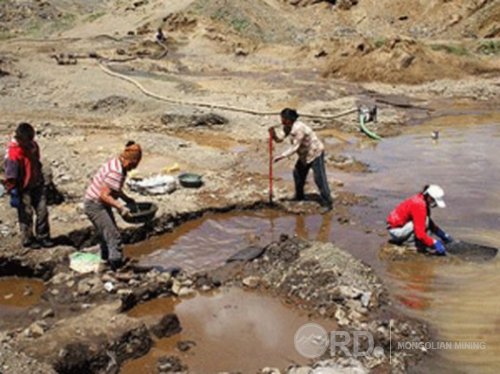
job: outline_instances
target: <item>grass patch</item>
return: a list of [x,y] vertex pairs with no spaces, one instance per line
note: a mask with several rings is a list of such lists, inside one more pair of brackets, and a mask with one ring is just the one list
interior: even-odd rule
[[376,49],[380,48],[385,45],[386,41],[386,39],[382,37],[378,38],[377,37],[374,41],[374,45]]
[[102,11],[103,12],[98,12],[92,13],[84,19],[88,22],[92,22],[100,18],[106,14],[106,13]]
[[231,20],[231,25],[236,31],[240,32],[240,33],[244,31],[250,26],[250,22],[247,19],[243,18],[239,18]]
[[214,20],[228,24],[235,30],[240,33],[244,31],[250,27],[250,22],[247,18],[243,17],[239,17],[230,13],[227,9],[220,8],[215,11],[211,17]]
[[432,46],[431,44],[431,49],[435,51],[441,51],[458,56],[465,56],[470,54],[469,50],[466,48],[462,46],[445,44],[433,44]]
[[500,41],[496,41],[492,40],[491,41],[483,42],[480,45],[477,50],[479,53],[487,55],[496,55],[500,54]]

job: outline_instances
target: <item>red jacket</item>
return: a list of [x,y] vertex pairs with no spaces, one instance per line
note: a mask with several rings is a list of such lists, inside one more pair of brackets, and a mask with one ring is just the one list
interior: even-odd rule
[[426,225],[426,219],[429,218],[429,227],[432,232],[436,231],[437,227],[430,217],[430,208],[428,207],[423,194],[421,193],[409,198],[398,205],[387,217],[387,223],[390,228],[397,228],[402,227],[408,222],[412,221],[414,225],[414,231],[416,238],[423,242],[426,246],[431,247],[434,245],[435,240],[427,234]]
[[22,148],[14,139],[9,143],[5,157],[4,163],[5,169],[5,185],[8,191],[17,188],[21,190],[37,186],[43,181],[42,174],[42,168],[40,160],[40,153],[38,145],[34,140],[28,147]]

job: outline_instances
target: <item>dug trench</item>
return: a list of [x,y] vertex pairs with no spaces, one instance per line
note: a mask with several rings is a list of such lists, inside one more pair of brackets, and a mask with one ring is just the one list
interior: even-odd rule
[[[198,373],[205,366],[216,372],[224,369],[219,360],[209,360],[210,333],[202,333],[203,326],[192,323],[206,314],[207,303],[220,312],[233,308],[235,325],[273,326],[284,317],[293,323],[281,327],[289,333],[309,321],[320,321],[331,329],[350,331],[364,329],[374,334],[376,344],[387,352],[389,323],[393,338],[423,340],[429,333],[422,323],[405,317],[391,308],[387,292],[380,280],[368,267],[333,245],[283,236],[263,246],[260,258],[247,262],[234,262],[199,272],[182,272],[172,274],[145,267],[125,270],[117,274],[79,275],[68,268],[68,255],[76,246],[83,247],[93,243],[89,232],[85,230],[68,235],[71,245],[2,259],[2,275],[21,274],[28,278],[45,280],[37,298],[32,304],[18,308],[2,321],[2,342],[5,352],[12,350],[26,356],[12,367],[20,373],[31,359],[51,373],[101,372],[133,372],[134,365],[146,362],[151,372],[168,369],[173,362]],[[315,362],[302,359],[292,347],[293,337],[287,335],[266,350],[267,354],[259,358],[228,363],[236,371],[253,372],[268,366],[288,367],[313,365],[331,367],[343,366],[388,371],[389,365],[401,369],[419,360],[421,353],[409,352],[394,353],[390,364],[387,354],[359,361],[326,354]],[[167,233],[207,214],[208,220],[215,214],[245,215],[271,211],[278,215],[287,216],[287,202],[272,209],[263,202],[249,206],[227,207],[220,211],[205,210],[176,217],[160,217],[149,226],[127,230],[124,234],[125,241],[136,246],[144,239]],[[248,345],[254,347],[274,337],[272,329],[260,335],[250,331]],[[166,303],[179,306],[162,308],[153,316],[148,312],[150,303]],[[174,345],[168,341],[168,335],[181,332]],[[185,308],[199,310],[194,316],[186,316]],[[254,309],[254,317],[244,318],[251,304]],[[352,206],[352,195],[338,200]],[[186,341],[194,341],[194,346],[185,354]],[[343,209],[340,203],[333,217]],[[223,322],[222,330],[231,328]],[[246,297],[251,302],[241,304]],[[262,313],[269,307],[270,313]],[[172,349],[160,349],[166,345]]]

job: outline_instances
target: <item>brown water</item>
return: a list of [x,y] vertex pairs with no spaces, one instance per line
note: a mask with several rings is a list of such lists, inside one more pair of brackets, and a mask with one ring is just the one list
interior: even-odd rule
[[[377,197],[376,205],[371,209],[363,210],[362,220],[366,225],[383,227],[386,214],[404,197],[415,193],[427,183],[438,183],[445,189],[447,208],[434,210],[433,219],[456,238],[500,248],[500,162],[500,127],[496,125],[468,126],[452,129],[442,129],[438,143],[431,140],[430,133],[440,123],[434,122],[432,126],[415,129],[413,134],[385,140],[373,148],[355,151],[355,157],[370,164],[375,172],[367,175],[340,175],[347,188],[359,193]],[[460,263],[451,263],[423,257],[412,261],[389,262],[381,275],[386,279],[386,283],[404,311],[427,321],[437,332],[439,341],[479,342],[485,344],[484,349],[432,350],[434,356],[414,371],[425,373],[496,373],[500,371],[500,268],[498,259],[486,264]]]
[[40,280],[29,278],[6,277],[4,278],[0,278],[0,317],[4,318],[24,311],[28,308],[38,303],[44,290],[44,283]]
[[[176,313],[183,329],[180,334],[156,341],[153,349],[144,357],[126,363],[121,370],[122,374],[155,373],[156,363],[159,357],[176,354],[189,368],[192,373],[210,373],[236,371],[244,373],[254,373],[265,365],[284,368],[293,363],[306,364],[306,359],[298,354],[294,347],[294,334],[300,326],[311,321],[304,312],[294,310],[284,304],[278,299],[234,288],[229,290],[223,290],[211,295],[205,295],[183,300],[159,299],[140,305],[130,311],[129,316],[142,318],[153,317],[158,318],[170,312]],[[183,353],[176,349],[177,342],[188,340],[193,341],[197,344],[187,352]],[[336,327],[331,321],[314,321],[330,331]]]
[[303,238],[322,241],[331,241],[342,247],[347,248],[361,258],[367,260],[373,257],[373,252],[382,243],[383,239],[369,235],[357,227],[339,224],[333,214],[317,215],[292,215],[268,209],[259,211],[245,211],[216,214],[208,214],[203,217],[186,223],[172,232],[135,245],[128,246],[125,250],[126,255],[142,259],[141,263],[147,265],[178,266],[188,271],[206,270],[224,264],[225,260],[238,251],[252,245],[266,245],[271,241],[279,239],[280,234],[297,235]]

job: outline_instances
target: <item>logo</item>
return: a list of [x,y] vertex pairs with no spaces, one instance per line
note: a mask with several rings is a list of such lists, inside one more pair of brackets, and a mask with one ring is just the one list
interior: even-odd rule
[[300,327],[295,334],[294,339],[295,348],[299,354],[307,358],[317,358],[323,355],[327,350],[329,346],[329,339],[327,331],[320,325],[313,323],[309,323]]

